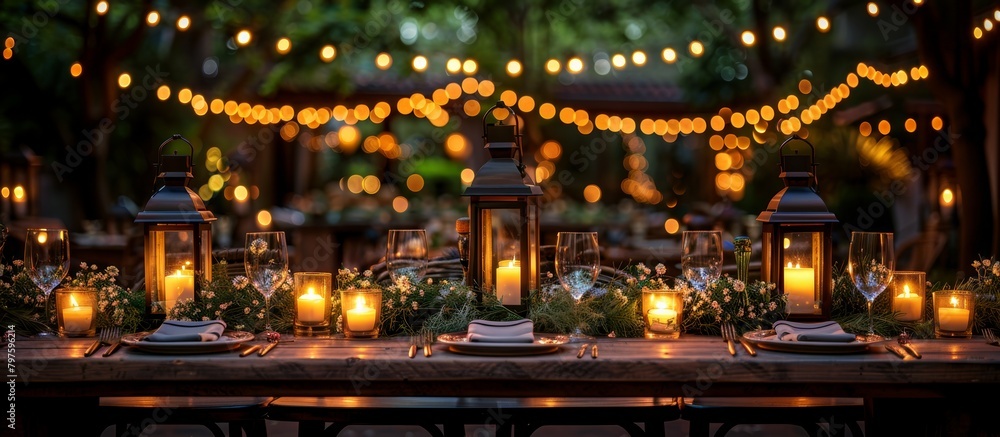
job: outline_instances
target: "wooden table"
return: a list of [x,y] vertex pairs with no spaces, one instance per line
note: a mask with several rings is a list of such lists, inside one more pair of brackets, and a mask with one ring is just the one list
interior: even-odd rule
[[[98,396],[172,395],[177,396],[477,396],[502,397],[599,396],[715,397],[720,396],[829,396],[866,398],[871,413],[865,425],[871,435],[898,435],[932,426],[950,436],[947,427],[959,422],[996,430],[1000,425],[983,425],[975,399],[992,399],[1000,388],[1000,347],[987,345],[981,340],[915,340],[923,359],[901,359],[877,346],[861,354],[835,355],[797,354],[760,350],[756,358],[741,352],[730,357],[722,340],[714,337],[686,336],[676,341],[653,341],[642,339],[599,339],[600,358],[577,358],[572,344],[557,353],[526,357],[483,357],[454,354],[438,343],[431,357],[407,358],[408,343],[403,339],[354,340],[301,338],[278,347],[267,356],[240,358],[236,352],[199,355],[154,355],[124,348],[112,357],[82,356],[91,339],[16,340],[18,414],[22,424],[33,408],[82,408]],[[38,418],[52,417],[43,412]]]

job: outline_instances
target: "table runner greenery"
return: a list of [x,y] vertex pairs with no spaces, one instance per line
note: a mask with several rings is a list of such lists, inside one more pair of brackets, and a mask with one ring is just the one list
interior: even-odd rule
[[[651,269],[641,263],[625,269],[626,274],[588,292],[578,305],[552,276],[543,278],[542,287],[530,293],[527,313],[539,332],[571,332],[582,319],[588,334],[602,336],[641,337],[644,331],[638,307],[643,289],[676,289],[685,293],[683,330],[689,334],[718,334],[721,321],[733,321],[744,331],[770,327],[771,323],[784,317],[785,297],[775,293],[774,285],[758,281],[746,283],[725,275],[703,292],[694,291],[683,281],[664,276],[665,270],[661,264]],[[405,279],[386,284],[375,283],[373,272],[354,269],[337,271],[337,281],[341,288],[378,288],[383,294],[381,330],[382,336],[405,335],[425,327],[438,333],[463,331],[471,319],[509,320],[522,317],[500,304],[493,294],[483,294],[481,303],[473,289],[459,282],[443,280],[412,283]],[[204,283],[200,300],[178,303],[170,317],[191,320],[224,319],[230,329],[256,331],[264,329],[264,300],[244,276],[227,277],[221,264],[210,282]],[[113,266],[103,268],[83,263],[75,275],[63,284],[96,288],[99,296],[98,326],[121,325],[127,332],[156,328],[143,318],[144,291],[125,288],[118,283],[119,270]],[[13,327],[20,334],[30,335],[55,325],[55,320],[43,321],[45,298],[24,272],[22,260],[14,260],[11,265],[0,265],[0,324]],[[928,284],[925,302],[925,314],[932,314],[931,291],[946,289],[969,290],[976,294],[975,333],[984,328],[1000,326],[1000,264],[992,258],[973,262],[978,275],[954,284]],[[866,303],[842,267],[835,267],[832,317],[849,332],[862,333],[867,329]],[[873,309],[877,333],[893,337],[906,330],[915,338],[933,338],[933,322],[896,322],[891,311],[890,291],[885,291],[875,300]],[[289,279],[272,297],[272,326],[280,332],[290,332],[293,321],[292,283]],[[332,295],[332,317],[336,322],[336,331],[341,332],[339,292]]]

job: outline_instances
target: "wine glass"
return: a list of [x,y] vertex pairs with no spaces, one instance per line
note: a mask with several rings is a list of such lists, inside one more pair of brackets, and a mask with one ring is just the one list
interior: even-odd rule
[[[555,261],[555,269],[561,285],[568,290],[578,305],[584,293],[592,288],[596,281],[600,270],[600,256],[596,232],[558,232],[557,239]],[[570,336],[571,341],[577,342],[593,338],[582,333],[582,322]]]
[[894,255],[893,234],[880,232],[852,232],[849,251],[848,272],[855,286],[867,300],[869,320],[869,327],[866,339],[870,341],[879,341],[883,338],[876,334],[874,330],[872,311],[872,304],[876,297],[884,291],[892,279],[894,268]]
[[285,232],[250,232],[246,234],[245,253],[245,267],[248,278],[251,283],[263,296],[265,300],[265,330],[261,333],[262,337],[270,340],[274,332],[271,327],[269,317],[270,312],[269,301],[274,292],[285,282],[288,276],[288,262]]
[[684,231],[682,235],[682,254],[681,261],[683,274],[692,287],[700,291],[704,291],[708,285],[720,277],[723,258],[722,238],[721,231]]
[[[24,265],[29,277],[42,291],[45,297],[45,322],[47,326],[51,318],[51,311],[49,305],[49,296],[67,274],[70,266],[70,250],[68,229],[40,229],[32,228],[27,230],[27,234],[25,242]],[[39,336],[50,337],[57,336],[53,331],[40,332]]]
[[415,284],[421,281],[425,275],[428,261],[428,245],[425,229],[397,229],[388,231],[386,255],[386,266],[391,278],[394,283],[403,277],[408,277],[411,283]]

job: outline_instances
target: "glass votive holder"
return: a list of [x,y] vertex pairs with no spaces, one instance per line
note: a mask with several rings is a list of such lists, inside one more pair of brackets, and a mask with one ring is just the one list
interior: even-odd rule
[[352,289],[350,290],[341,290],[342,321],[344,336],[348,338],[374,338],[378,337],[382,303],[382,294],[380,289]]
[[895,314],[896,320],[910,322],[916,322],[924,320],[923,313],[925,305],[926,276],[925,272],[912,271],[894,271],[891,290],[892,301],[892,310]]
[[961,290],[940,290],[933,293],[934,326],[935,338],[971,338],[975,306],[975,299],[972,292]]
[[56,300],[57,327],[60,335],[67,337],[96,337],[98,298],[97,288],[67,286],[55,290]]
[[294,332],[296,336],[329,336],[331,329],[331,316],[332,308],[331,304],[332,274],[323,272],[297,272],[293,274],[295,311],[294,324]]
[[683,307],[683,296],[680,291],[658,290],[644,290],[642,294],[641,311],[644,324],[645,337],[652,339],[676,339],[680,337]]

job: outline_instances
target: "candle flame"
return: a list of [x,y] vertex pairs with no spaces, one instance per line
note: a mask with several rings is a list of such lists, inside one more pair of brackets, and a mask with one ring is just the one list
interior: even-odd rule
[[787,264],[787,268],[793,268],[792,262],[789,261]]
[[314,287],[309,287],[307,290],[307,294],[312,295],[316,294],[315,293]]
[[664,300],[660,300],[655,303],[656,308],[659,309],[665,309],[667,308],[667,304]]
[[905,298],[906,297],[910,297],[910,289],[908,284],[904,284],[903,293]]
[[75,296],[71,294],[69,297],[69,300],[70,306],[75,307],[79,307],[79,305],[75,298]]
[[957,297],[953,296],[950,299],[950,303],[952,307],[958,307],[959,305],[959,301]]
[[47,234],[46,232],[42,232],[37,235],[37,240],[39,244],[45,244],[47,240]]
[[356,305],[355,304],[355,309],[362,310],[360,309],[365,309],[366,306],[364,297],[360,295],[356,297],[355,301]]

